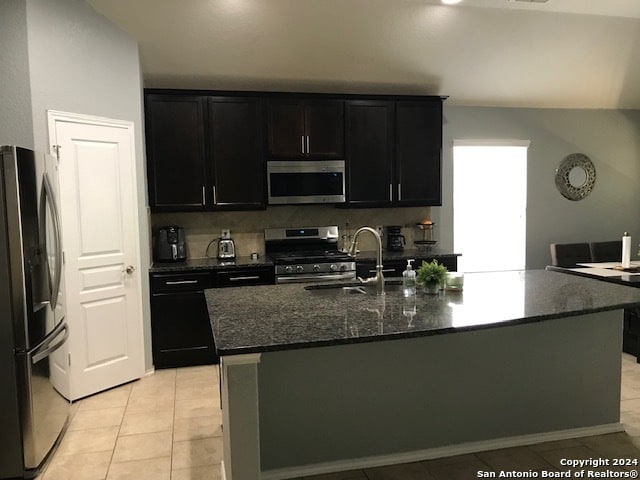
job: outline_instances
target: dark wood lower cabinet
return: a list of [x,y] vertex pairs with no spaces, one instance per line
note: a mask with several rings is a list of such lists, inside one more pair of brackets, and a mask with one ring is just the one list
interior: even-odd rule
[[623,352],[636,356],[638,364],[640,361],[640,309],[636,308],[629,308],[624,310],[623,333]]
[[[423,261],[431,262],[435,257],[439,263],[447,267],[447,271],[457,271],[457,256],[453,255],[447,255],[445,256],[432,257],[427,256],[423,257],[414,257],[412,264],[415,270],[419,268]],[[407,259],[396,259],[392,260],[383,260],[383,273],[385,277],[402,277],[402,272],[406,269]],[[365,278],[375,276],[376,261],[372,260],[356,260],[356,273],[358,277]]]
[[219,362],[215,349],[206,303],[203,291],[164,293],[153,294],[151,301],[153,358],[155,368],[169,368],[217,363]]
[[171,368],[219,363],[219,358],[215,349],[214,338],[204,292],[205,289],[238,286],[248,287],[252,285],[269,284],[275,283],[273,265],[259,265],[251,267],[239,267],[210,270],[192,270],[172,272],[150,272],[152,346],[153,362],[156,369]]
[[240,286],[260,285],[275,284],[275,276],[274,267],[270,266],[268,267],[258,267],[216,271],[216,288]]

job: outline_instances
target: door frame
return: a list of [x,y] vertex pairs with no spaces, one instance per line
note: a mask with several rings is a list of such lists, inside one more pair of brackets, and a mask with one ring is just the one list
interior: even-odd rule
[[[56,133],[56,122],[62,122],[109,127],[121,128],[127,131],[130,141],[132,163],[130,167],[130,173],[134,190],[132,194],[134,201],[134,218],[139,219],[140,209],[137,188],[138,183],[136,146],[135,139],[135,123],[131,121],[71,112],[67,112],[55,110],[47,110],[48,137],[49,141],[48,151],[58,159],[58,153]],[[139,327],[142,346],[140,371],[142,376],[151,373],[146,371],[146,362],[147,350],[145,328],[146,318],[144,314],[143,297],[143,287],[142,276],[148,274],[148,270],[141,268],[141,257],[142,253],[140,231],[140,225],[137,221],[137,228],[133,248],[135,256],[135,261],[133,265],[139,274],[132,276],[139,294],[135,315],[140,319]],[[71,378],[71,396],[74,400],[73,378]],[[63,265],[64,263],[64,244],[63,246]]]

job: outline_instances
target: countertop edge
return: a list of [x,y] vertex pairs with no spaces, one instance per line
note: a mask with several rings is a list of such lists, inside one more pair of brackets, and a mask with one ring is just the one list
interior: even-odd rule
[[558,314],[539,315],[510,320],[505,320],[484,324],[459,327],[448,327],[424,331],[395,333],[365,337],[355,337],[314,341],[297,342],[275,345],[244,347],[229,349],[217,349],[218,356],[230,356],[259,353],[263,353],[324,347],[399,340],[461,333],[510,327],[528,324],[601,312],[619,310],[640,306],[640,302],[632,302],[605,307],[586,309]]

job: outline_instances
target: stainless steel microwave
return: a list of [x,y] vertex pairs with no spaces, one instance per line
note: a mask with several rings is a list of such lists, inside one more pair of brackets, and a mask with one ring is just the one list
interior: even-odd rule
[[345,160],[333,160],[331,161],[267,161],[268,199],[268,204],[304,204],[345,203]]

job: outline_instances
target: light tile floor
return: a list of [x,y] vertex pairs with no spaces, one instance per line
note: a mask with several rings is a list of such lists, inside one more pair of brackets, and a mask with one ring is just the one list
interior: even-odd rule
[[222,458],[222,441],[220,399],[218,384],[218,370],[216,366],[158,370],[154,374],[139,380],[78,401],[73,404],[71,423],[57,451],[39,480],[213,480],[220,479],[220,465]]
[[[87,398],[75,403],[69,429],[48,467],[38,480],[217,480],[221,478],[222,438],[217,366],[159,370],[140,380]],[[302,480],[461,480],[480,478],[478,472],[516,471],[521,472],[546,472],[567,471],[560,463],[560,459],[617,458],[640,459],[640,366],[631,355],[622,354],[621,420],[627,432],[559,441],[399,465],[308,477]],[[633,466],[608,468],[615,471],[640,469]],[[602,468],[593,470],[602,473]]]

